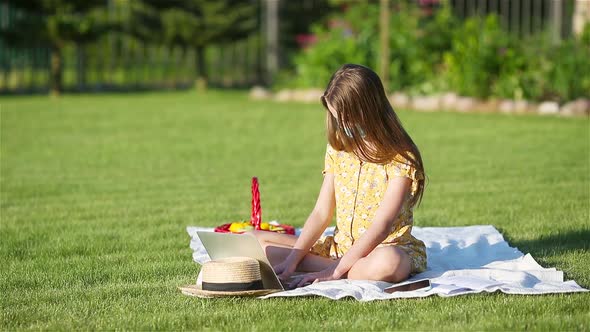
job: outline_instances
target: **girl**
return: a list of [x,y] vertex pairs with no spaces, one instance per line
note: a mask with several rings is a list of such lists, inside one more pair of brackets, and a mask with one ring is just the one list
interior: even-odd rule
[[[328,144],[325,159],[324,180],[315,206],[307,220],[299,237],[290,235],[259,231],[254,233],[266,251],[268,258],[280,278],[285,281],[290,278],[295,271],[308,272],[291,278],[289,288],[302,286],[312,282],[332,280],[341,278],[399,282],[426,268],[426,256],[424,243],[412,236],[413,208],[421,200],[424,189],[424,167],[419,150],[401,124],[387,98],[379,77],[370,69],[359,65],[347,64],[334,73],[321,100],[327,111],[327,128]],[[332,219],[334,209],[336,209],[337,225],[334,236],[320,238]]]

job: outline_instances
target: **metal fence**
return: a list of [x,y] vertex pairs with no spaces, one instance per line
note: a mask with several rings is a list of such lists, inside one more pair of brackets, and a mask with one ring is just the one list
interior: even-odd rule
[[[63,86],[65,91],[106,91],[181,88],[192,86],[196,75],[196,53],[194,49],[172,48],[165,46],[144,43],[125,34],[116,32],[110,32],[98,41],[85,45],[67,45],[63,51]],[[256,32],[244,40],[208,46],[205,53],[208,81],[211,86],[232,87],[244,87],[259,83],[264,79],[263,67],[264,55],[262,51],[264,42],[260,32]],[[42,46],[24,48],[7,46],[0,41],[0,93],[4,94],[48,92],[50,49]],[[10,26],[17,16],[23,14],[4,3],[0,3],[0,27]],[[115,7],[111,14],[120,15],[125,8]]]
[[[97,91],[178,88],[191,86],[196,75],[196,53],[191,49],[171,48],[159,45],[146,44],[122,33],[112,32],[96,42],[88,45],[68,45],[63,51],[63,86],[66,91]],[[567,37],[571,34],[572,17],[574,0],[448,0],[455,15],[460,18],[476,15],[497,14],[504,28],[522,37],[535,33],[551,31],[555,40]],[[266,68],[265,36],[259,30],[245,40],[206,47],[206,64],[210,85],[225,87],[244,87],[264,82],[267,77]],[[48,90],[49,72],[49,50],[45,47],[15,48],[4,45],[0,42],[0,93],[19,93],[44,92]],[[0,3],[0,26],[8,26],[19,13],[4,3]],[[111,15],[119,15],[126,9],[114,6]],[[258,24],[262,27],[263,12],[259,10]],[[261,8],[264,0],[258,0]]]
[[475,15],[482,15],[495,14],[499,17],[503,27],[517,35],[524,37],[536,33],[545,32],[549,31],[557,39],[570,37],[572,29],[572,17],[575,5],[573,0],[450,0],[450,3],[456,16],[463,18]]

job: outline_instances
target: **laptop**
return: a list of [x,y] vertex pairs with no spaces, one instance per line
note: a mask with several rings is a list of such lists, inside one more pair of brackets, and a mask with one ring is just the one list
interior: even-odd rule
[[254,235],[248,234],[216,233],[218,232],[197,231],[197,234],[209,256],[213,260],[231,257],[241,256],[257,259],[260,265],[262,281],[264,289],[277,289],[284,290],[284,288],[268,260],[262,247]]

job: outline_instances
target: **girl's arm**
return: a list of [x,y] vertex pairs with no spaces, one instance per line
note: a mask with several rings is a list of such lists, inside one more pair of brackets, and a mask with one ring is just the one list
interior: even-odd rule
[[405,198],[412,183],[410,179],[399,177],[392,177],[387,184],[387,189],[373,219],[373,222],[369,228],[352,246],[340,260],[329,267],[321,271],[304,275],[300,278],[292,282],[290,286],[302,286],[310,282],[324,281],[338,279],[348,272],[357,261],[371,253],[390,233],[394,223],[402,207]]
[[372,252],[389,235],[393,225],[401,209],[406,195],[409,190],[411,184],[411,180],[403,177],[392,177],[388,182],[387,188],[381,203],[374,216],[373,222],[369,228],[353,245],[340,260],[336,262],[331,266],[321,271],[303,275],[291,283],[290,287],[299,287],[311,282],[324,281],[339,279],[350,270],[357,261]]
[[309,250],[320,237],[332,219],[335,206],[334,175],[330,173],[326,173],[323,182],[319,195],[314,208],[305,222],[303,229],[286,261],[295,266],[305,257]]
[[403,177],[391,177],[382,201],[375,214],[373,222],[369,228],[352,246],[341,259],[335,268],[332,277],[338,279],[348,272],[357,261],[370,253],[381,243],[385,240],[390,233],[394,222],[397,218],[409,189],[411,185],[411,180]]

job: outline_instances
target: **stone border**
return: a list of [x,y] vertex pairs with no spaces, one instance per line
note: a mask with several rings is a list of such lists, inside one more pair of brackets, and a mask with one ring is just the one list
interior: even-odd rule
[[[546,101],[538,103],[525,100],[497,99],[482,100],[475,98],[461,96],[455,93],[450,93],[422,96],[412,96],[402,92],[396,92],[390,95],[389,100],[394,108],[407,109],[425,112],[452,111],[468,113],[476,112],[485,113],[530,114],[571,116],[590,116],[590,99],[581,98],[562,104],[552,101]],[[323,93],[322,89],[283,89],[274,94],[263,87],[255,86],[250,91],[250,98],[256,100],[274,100],[280,102],[292,101],[310,103],[318,103]]]

